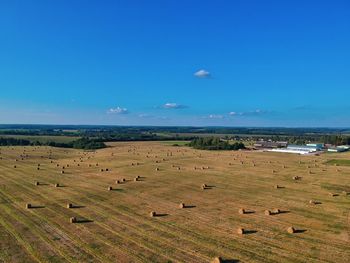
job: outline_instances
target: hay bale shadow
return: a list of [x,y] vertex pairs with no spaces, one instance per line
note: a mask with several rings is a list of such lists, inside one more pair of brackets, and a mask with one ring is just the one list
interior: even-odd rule
[[123,189],[118,188],[114,188],[109,191],[122,192],[125,190]]
[[46,207],[42,205],[31,205],[30,209],[41,209]]
[[145,178],[147,177],[140,177],[140,179],[139,177],[137,181],[142,182],[142,181],[146,181]]
[[253,234],[259,232],[256,230],[244,230],[244,234]]
[[75,209],[84,208],[87,206],[79,205],[72,205],[71,209]]
[[159,213],[161,214],[157,213],[154,217],[164,217],[170,215],[166,213]]
[[224,263],[238,263],[241,261],[234,259],[225,259],[220,262]]
[[290,213],[290,211],[285,210],[281,210],[278,212],[273,213],[270,215],[276,215],[281,214]]
[[307,231],[306,229],[297,229],[297,231],[296,229],[294,233],[303,233]]
[[253,214],[256,212],[253,210],[246,210],[245,209],[244,214]]
[[206,185],[208,186],[202,188],[205,190],[210,190],[216,187],[217,186],[212,186]]
[[83,223],[81,224],[87,223],[91,223],[95,221],[89,219],[83,218],[77,218],[76,221],[76,223]]
[[188,208],[189,209],[197,207],[194,205],[185,205],[184,208],[187,209]]

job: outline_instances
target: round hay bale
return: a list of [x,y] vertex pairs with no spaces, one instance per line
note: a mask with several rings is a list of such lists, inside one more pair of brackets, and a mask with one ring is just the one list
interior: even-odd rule
[[156,216],[156,212],[155,211],[151,211],[150,213],[150,217],[155,217]]
[[68,208],[72,208],[74,206],[70,203],[69,203],[65,206]]
[[59,185],[60,184],[56,183],[55,182],[54,187],[59,187]]
[[76,223],[77,221],[76,217],[71,217],[70,219],[70,223]]
[[312,200],[309,200],[309,204],[314,205],[316,204],[316,201]]
[[100,169],[100,172],[103,172],[104,170],[105,169]]
[[135,177],[134,180],[136,183],[138,181],[138,177]]
[[109,171],[108,167],[107,169],[106,167],[105,171]]
[[238,210],[239,215],[240,214],[245,214],[246,213],[245,209],[241,208]]
[[115,181],[116,184],[120,184],[120,181],[118,180]]
[[109,191],[113,190],[112,189],[112,187],[110,186],[106,189]]
[[265,210],[264,213],[266,215],[271,215],[271,211],[269,210]]
[[185,204],[184,203],[180,203],[179,206],[179,208],[185,208]]
[[62,170],[61,173],[62,174],[66,173]]
[[28,209],[32,208],[32,205],[29,203],[26,204],[26,209]]
[[243,228],[239,228],[238,227],[237,232],[239,235],[243,235],[245,231],[244,230]]
[[292,226],[287,228],[287,232],[291,234],[295,233],[295,228]]
[[158,167],[154,170],[159,171],[160,169]]
[[16,164],[15,166],[14,164],[13,168],[17,168]]
[[275,185],[274,187],[275,189],[279,189],[281,187],[279,185]]
[[213,263],[222,263],[223,261],[221,257],[216,257],[210,262]]
[[281,212],[280,209],[276,208],[271,211],[275,214],[279,214]]
[[38,183],[40,182],[36,181],[33,183],[37,186],[40,184]]
[[329,193],[329,196],[333,197],[337,195],[333,193]]
[[141,177],[138,175],[135,177],[139,179]]
[[122,178],[122,182],[126,182],[126,179],[124,178]]

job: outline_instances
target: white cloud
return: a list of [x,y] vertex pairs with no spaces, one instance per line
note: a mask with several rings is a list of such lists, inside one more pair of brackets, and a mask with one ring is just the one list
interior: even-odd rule
[[162,107],[162,108],[167,109],[182,109],[187,108],[187,106],[176,103],[165,103]]
[[151,118],[154,116],[144,113],[142,113],[137,116],[140,118]]
[[209,78],[211,76],[210,72],[206,71],[208,70],[201,69],[194,73],[194,76],[200,78]]
[[110,108],[107,112],[107,113],[116,114],[127,114],[129,113],[128,109],[120,107],[115,107],[117,108]]
[[208,118],[213,119],[222,119],[225,117],[223,115],[217,114],[212,114],[208,115]]
[[271,112],[269,111],[259,109],[255,109],[257,110],[242,112],[235,112],[233,111],[229,112],[229,115],[232,116],[256,116],[265,114]]

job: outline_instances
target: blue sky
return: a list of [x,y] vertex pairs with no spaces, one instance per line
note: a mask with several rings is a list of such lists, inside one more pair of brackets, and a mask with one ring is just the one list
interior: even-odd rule
[[181,125],[266,126],[295,126],[350,127],[350,2],[346,0],[324,1],[309,1],[197,0],[176,0],[72,1],[29,1],[5,0],[0,2],[0,123],[93,124],[128,125]]

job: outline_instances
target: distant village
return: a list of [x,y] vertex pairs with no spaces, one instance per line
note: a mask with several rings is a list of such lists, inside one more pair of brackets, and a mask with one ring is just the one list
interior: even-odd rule
[[317,154],[325,152],[344,152],[349,150],[350,146],[348,145],[335,146],[330,144],[316,143],[311,143],[304,145],[287,144],[289,142],[281,141],[264,140],[260,139],[254,143],[254,149],[259,150],[273,152],[289,153],[293,153],[302,155],[309,154]]

